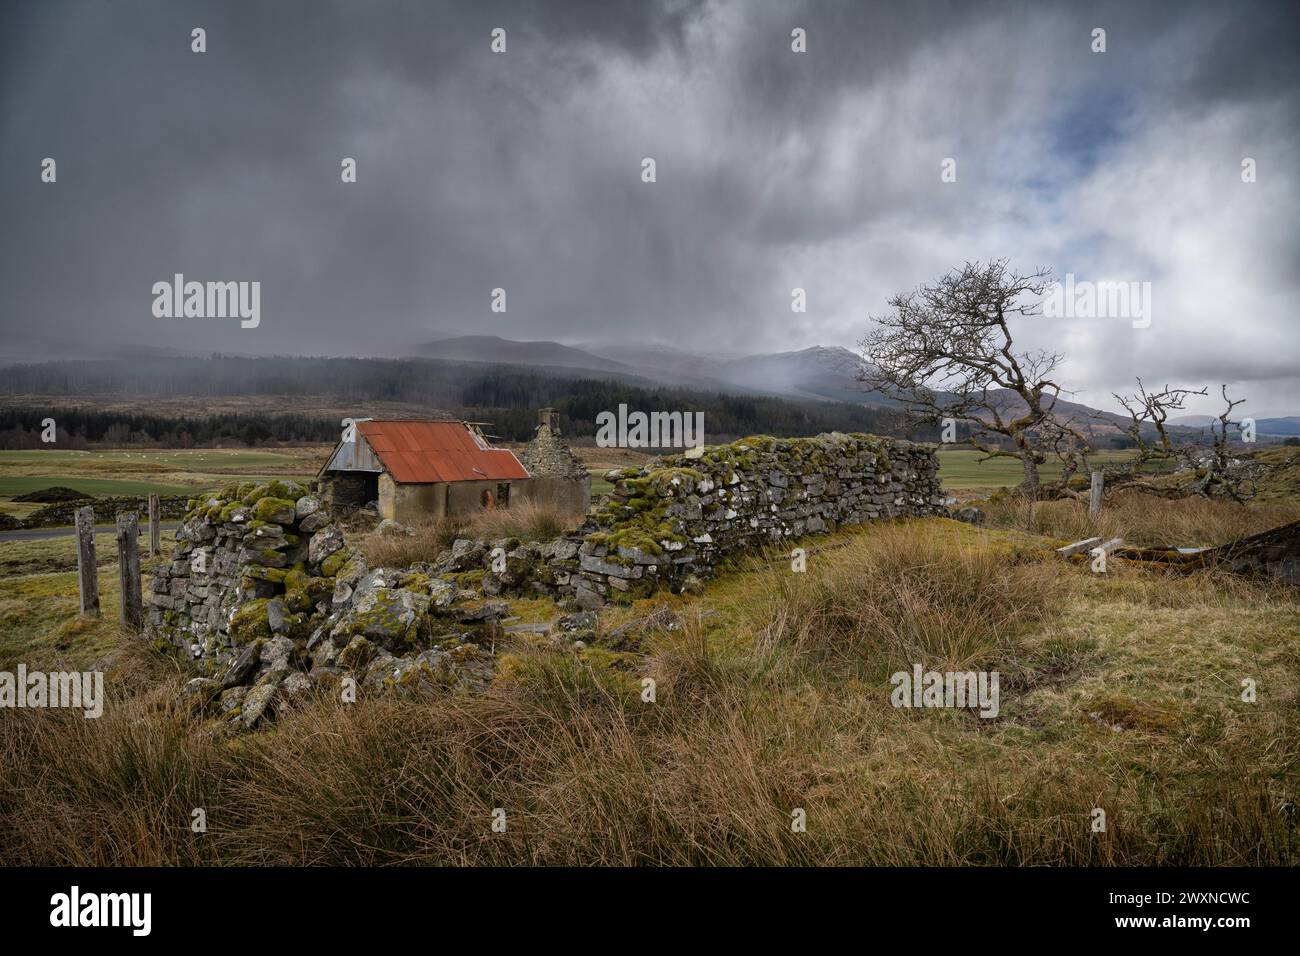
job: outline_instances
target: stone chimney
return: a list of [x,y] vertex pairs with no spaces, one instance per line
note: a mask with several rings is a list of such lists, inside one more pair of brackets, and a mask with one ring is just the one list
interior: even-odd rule
[[560,416],[558,410],[551,408],[543,408],[538,410],[538,424],[547,426],[551,434],[558,436],[560,433]]

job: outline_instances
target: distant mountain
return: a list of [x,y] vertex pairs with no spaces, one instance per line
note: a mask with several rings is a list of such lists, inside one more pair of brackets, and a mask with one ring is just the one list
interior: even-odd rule
[[[845,348],[817,346],[795,351],[738,356],[710,354],[651,343],[585,343],[569,345],[551,341],[519,341],[486,335],[454,337],[427,343],[417,349],[420,355],[445,360],[593,372],[621,379],[632,377],[669,386],[775,396],[789,399],[840,402],[877,409],[894,407],[896,403],[879,393],[865,390],[858,378],[864,362],[859,355]],[[1126,415],[1102,411],[1060,398],[1056,404],[1057,411],[1072,420],[1082,431],[1100,437],[1125,435],[1130,421]],[[1281,436],[1300,433],[1300,417],[1260,420],[1260,434]],[[1186,435],[1215,419],[1208,416],[1186,416],[1170,422],[1172,433]],[[1016,415],[1025,409],[1023,401],[1011,391],[1000,393],[999,410],[1005,415]]]
[[856,380],[861,359],[845,348],[817,346],[798,351],[741,356],[719,356],[651,344],[597,344],[577,346],[550,341],[517,341],[494,336],[458,336],[425,343],[416,348],[419,355],[436,359],[551,368],[559,367],[638,376],[666,384],[875,405],[891,404],[880,396],[865,392]]
[[844,348],[816,346],[798,351],[737,356],[714,356],[656,345],[611,345],[588,347],[597,354],[633,365],[644,374],[675,382],[689,382],[699,385],[715,383],[763,393],[865,404],[891,404],[879,396],[865,391],[856,379],[862,362],[856,354]]
[[650,375],[669,382],[692,381],[726,384],[718,375],[719,368],[729,357],[684,350],[656,344],[631,344],[583,343],[578,346],[587,352],[637,368],[643,374]]
[[1287,416],[1285,417],[1264,418],[1257,420],[1257,434],[1291,437],[1289,436],[1300,436],[1300,416]]
[[[1284,437],[1300,436],[1300,416],[1256,418],[1256,435]],[[1175,418],[1170,418],[1169,422],[1186,428],[1203,429],[1218,425],[1218,420],[1215,416],[1205,415],[1186,415]],[[1233,419],[1240,421],[1241,415]]]
[[816,346],[798,351],[755,355],[723,363],[719,375],[729,382],[749,388],[777,391],[784,394],[874,405],[893,404],[877,393],[868,393],[857,379],[864,363],[857,354],[841,347]]
[[[1083,404],[1070,401],[1064,398],[1057,398],[1051,406],[1058,418],[1086,434],[1093,435],[1115,435],[1126,433],[1131,421],[1127,415],[1102,411]],[[991,393],[993,402],[1004,419],[1023,414],[1027,409],[1026,403],[1013,391],[1000,389]]]

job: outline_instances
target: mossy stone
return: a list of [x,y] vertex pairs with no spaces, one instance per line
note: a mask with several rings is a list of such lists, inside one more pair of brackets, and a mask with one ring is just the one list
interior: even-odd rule
[[336,577],[340,571],[352,555],[352,551],[349,548],[345,547],[329,555],[320,565],[321,574],[326,577]]
[[267,608],[269,601],[263,597],[251,601],[242,606],[231,619],[229,630],[236,643],[247,644],[259,639],[270,639],[271,633]]
[[255,519],[282,525],[290,524],[294,521],[296,512],[294,501],[282,498],[267,496],[259,499],[253,506],[253,514]]

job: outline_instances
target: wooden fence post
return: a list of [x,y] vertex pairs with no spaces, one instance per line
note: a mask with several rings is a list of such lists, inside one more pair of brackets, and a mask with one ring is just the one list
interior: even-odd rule
[[124,512],[117,515],[117,543],[121,597],[121,622],[131,630],[139,630],[143,623],[143,610],[140,559],[138,539],[138,512]]
[[150,493],[148,500],[149,544],[149,556],[153,557],[160,552],[160,501],[158,493]]
[[95,520],[93,507],[88,506],[77,509],[75,516],[77,547],[78,577],[81,615],[100,616],[100,602],[97,577],[95,538]]
[[1091,475],[1091,482],[1089,512],[1090,517],[1095,518],[1101,513],[1104,484],[1104,480],[1103,473],[1099,470],[1094,470]]

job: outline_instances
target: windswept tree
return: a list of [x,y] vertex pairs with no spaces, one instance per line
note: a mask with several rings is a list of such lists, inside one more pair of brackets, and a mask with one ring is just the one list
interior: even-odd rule
[[1066,463],[1066,479],[1088,449],[1088,441],[1075,417],[1057,404],[1062,388],[1055,376],[1064,356],[1043,350],[1017,351],[1010,321],[1040,315],[1041,300],[1052,284],[1050,269],[1023,275],[1009,268],[1005,258],[983,264],[969,262],[935,282],[890,298],[888,315],[871,317],[875,325],[859,345],[866,365],[858,378],[868,387],[900,403],[911,423],[941,425],[946,418],[967,425],[970,443],[988,458],[1017,457],[1023,464],[1025,493],[1037,498],[1041,487],[1039,468],[1054,453]]

